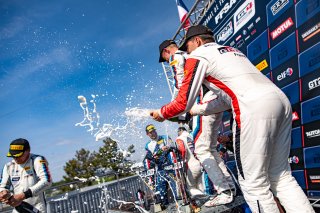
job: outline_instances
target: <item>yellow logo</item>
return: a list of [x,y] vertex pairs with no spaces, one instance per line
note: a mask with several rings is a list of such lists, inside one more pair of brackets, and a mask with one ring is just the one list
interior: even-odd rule
[[264,58],[264,60],[260,62],[260,63],[256,65],[256,68],[260,71],[261,71],[268,67],[268,64],[266,60]]
[[46,160],[40,160],[40,163],[47,163]]
[[188,72],[188,70],[186,68],[184,71],[184,76],[186,76]]
[[31,169],[29,166],[28,166],[24,168],[26,172],[27,171]]
[[10,150],[23,150],[24,148],[24,146],[22,145],[10,145]]
[[178,61],[176,60],[172,60],[174,61],[170,62],[170,66],[173,66],[178,64]]
[[157,144],[160,144],[164,142],[164,140],[162,139],[158,141]]

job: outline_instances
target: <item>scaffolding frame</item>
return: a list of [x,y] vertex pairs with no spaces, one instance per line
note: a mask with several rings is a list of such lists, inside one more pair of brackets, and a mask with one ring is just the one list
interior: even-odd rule
[[[216,1],[214,0],[197,0],[191,9],[186,18],[180,25],[177,30],[175,34],[172,38],[180,47],[185,39],[186,31],[184,27],[183,27],[186,21],[189,20],[190,24],[190,26],[199,24],[202,19],[211,7],[211,5]],[[174,74],[172,70],[168,64],[162,63],[162,66],[167,82],[171,96],[172,98],[173,96],[175,79],[174,78]]]

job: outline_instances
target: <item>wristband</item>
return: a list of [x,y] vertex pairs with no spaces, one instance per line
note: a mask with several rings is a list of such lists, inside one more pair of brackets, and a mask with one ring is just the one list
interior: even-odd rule
[[24,192],[25,196],[25,199],[32,197],[32,193],[31,189],[28,189],[28,190]]

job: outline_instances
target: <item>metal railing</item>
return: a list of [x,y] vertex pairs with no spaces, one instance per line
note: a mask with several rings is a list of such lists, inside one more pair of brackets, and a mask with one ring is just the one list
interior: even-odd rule
[[139,176],[131,176],[133,177],[124,178],[119,180],[108,182],[93,186],[83,188],[67,193],[63,196],[59,196],[53,197],[47,199],[47,209],[48,213],[68,213],[72,212],[81,213],[103,213],[107,212],[111,209],[116,209],[120,206],[121,202],[115,201],[118,200],[135,203],[136,199],[136,192],[140,189],[146,193],[145,200],[146,204],[148,202],[147,198],[150,197],[151,192],[145,185]]

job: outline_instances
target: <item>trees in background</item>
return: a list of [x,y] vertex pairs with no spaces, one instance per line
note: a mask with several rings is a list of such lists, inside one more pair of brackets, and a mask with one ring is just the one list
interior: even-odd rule
[[83,180],[86,179],[86,181],[81,185],[92,185],[95,180],[91,177],[100,176],[104,176],[112,174],[118,175],[123,177],[131,175],[130,167],[134,163],[129,159],[131,154],[135,152],[134,145],[130,145],[127,150],[123,150],[119,148],[117,142],[110,138],[107,138],[103,141],[103,145],[99,148],[98,152],[91,152],[83,148],[77,151],[75,157],[67,162],[64,167],[66,174],[63,178],[65,182],[72,182],[77,177]]

